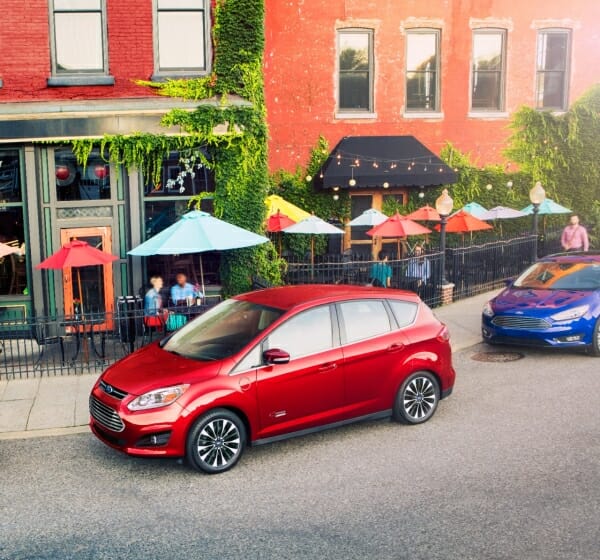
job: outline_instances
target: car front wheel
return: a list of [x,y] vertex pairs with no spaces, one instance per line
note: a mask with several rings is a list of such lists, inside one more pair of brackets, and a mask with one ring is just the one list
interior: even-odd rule
[[440,392],[439,384],[435,376],[427,372],[417,372],[406,379],[398,391],[393,408],[393,416],[395,420],[407,424],[420,424],[430,419],[433,415],[438,405]]
[[224,472],[233,467],[239,460],[245,447],[246,439],[246,430],[244,424],[236,414],[226,409],[217,409],[207,413],[198,419],[192,427],[187,438],[187,458],[190,464],[195,468],[209,474],[214,474]]
[[589,350],[590,354],[597,357],[600,357],[600,318],[596,323],[593,332],[592,337],[592,341]]

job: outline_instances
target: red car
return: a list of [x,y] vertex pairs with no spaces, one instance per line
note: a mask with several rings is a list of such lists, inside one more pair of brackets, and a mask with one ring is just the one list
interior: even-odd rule
[[262,444],[360,420],[390,416],[401,422],[418,425],[432,417],[440,400],[451,394],[455,378],[447,329],[413,292],[353,286],[306,285],[272,288],[236,296],[215,307],[162,340],[145,347],[109,367],[96,382],[90,397],[91,429],[105,444],[135,456],[186,456],[193,467],[208,473],[220,473],[236,465],[247,445]]

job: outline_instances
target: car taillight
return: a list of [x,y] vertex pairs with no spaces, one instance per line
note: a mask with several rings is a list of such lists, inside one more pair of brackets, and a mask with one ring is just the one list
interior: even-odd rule
[[438,341],[442,342],[446,342],[450,340],[450,334],[449,330],[446,325],[443,325],[442,328],[436,337]]

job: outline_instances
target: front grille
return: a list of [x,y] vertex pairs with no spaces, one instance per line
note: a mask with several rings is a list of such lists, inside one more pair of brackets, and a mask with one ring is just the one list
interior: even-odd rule
[[94,397],[90,396],[89,404],[90,414],[99,424],[115,432],[122,432],[125,427],[117,412]]
[[108,384],[104,381],[100,381],[99,386],[102,391],[111,396],[119,400],[124,399],[128,393]]
[[544,330],[550,328],[552,325],[545,320],[531,317],[512,315],[502,315],[494,317],[492,324],[499,327],[514,329],[535,330]]

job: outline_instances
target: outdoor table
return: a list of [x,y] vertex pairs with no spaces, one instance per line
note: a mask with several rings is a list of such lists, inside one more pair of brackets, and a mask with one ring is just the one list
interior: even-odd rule
[[59,324],[65,327],[66,331],[75,335],[75,351],[70,361],[75,362],[79,355],[80,350],[83,347],[85,361],[89,362],[89,350],[87,341],[89,337],[91,347],[95,355],[100,359],[104,359],[105,355],[105,332],[101,330],[101,347],[99,352],[96,346],[94,338],[94,326],[100,325],[105,322],[105,318],[101,317],[68,316]]

